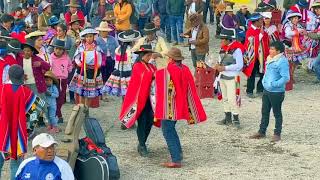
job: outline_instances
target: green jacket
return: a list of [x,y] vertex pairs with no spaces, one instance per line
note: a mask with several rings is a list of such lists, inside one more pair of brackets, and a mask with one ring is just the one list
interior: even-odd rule
[[290,9],[290,7],[298,3],[298,0],[284,0],[283,5],[283,6],[286,10]]
[[185,0],[167,0],[167,7],[166,5],[168,15],[177,16],[184,16],[185,8]]

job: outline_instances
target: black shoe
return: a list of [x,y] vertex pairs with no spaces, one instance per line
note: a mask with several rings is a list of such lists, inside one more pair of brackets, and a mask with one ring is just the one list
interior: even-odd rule
[[58,119],[58,123],[63,123],[64,121],[63,117],[61,117]]
[[37,122],[37,127],[46,127],[46,125],[44,121],[44,118],[43,117],[39,117],[39,120]]
[[219,125],[227,125],[232,124],[231,113],[232,112],[225,112],[225,118],[223,120],[215,122]]
[[138,145],[137,149],[139,154],[140,154],[141,157],[147,157],[149,153],[148,152],[147,147],[145,146]]
[[240,124],[239,115],[233,115],[233,119],[234,125],[237,129],[240,129]]
[[251,98],[255,98],[254,94],[252,93],[247,93],[247,97]]

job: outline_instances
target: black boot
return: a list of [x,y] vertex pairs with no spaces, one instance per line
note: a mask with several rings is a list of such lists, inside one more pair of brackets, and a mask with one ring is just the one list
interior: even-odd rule
[[239,129],[240,127],[239,115],[233,115],[233,120],[234,118],[233,123],[234,121],[234,126]]
[[41,115],[38,119],[37,124],[38,127],[45,127],[46,126],[44,120],[44,119]]
[[228,125],[232,123],[231,114],[231,112],[225,112],[225,118],[223,120],[215,122],[219,125]]
[[144,145],[145,146],[138,145],[137,149],[139,154],[141,155],[139,156],[146,157],[148,156],[148,151],[146,146]]

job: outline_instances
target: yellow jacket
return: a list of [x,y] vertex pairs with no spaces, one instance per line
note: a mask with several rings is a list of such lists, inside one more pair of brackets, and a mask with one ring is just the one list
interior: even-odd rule
[[132,13],[132,6],[128,3],[126,3],[120,10],[120,5],[121,4],[117,3],[114,8],[114,14],[116,18],[116,24],[115,24],[117,31],[125,31],[130,29],[130,17]]
[[[160,69],[166,67],[168,63],[165,57],[165,55],[168,51],[168,48],[165,41],[162,37],[158,36],[157,38],[158,38],[157,44],[156,44],[154,49],[153,50],[158,53],[159,53],[164,57],[162,58],[158,58],[154,60],[156,60],[157,68],[158,69]],[[136,42],[132,49],[132,52],[138,51],[140,48],[140,46],[145,44],[146,37],[142,37]]]

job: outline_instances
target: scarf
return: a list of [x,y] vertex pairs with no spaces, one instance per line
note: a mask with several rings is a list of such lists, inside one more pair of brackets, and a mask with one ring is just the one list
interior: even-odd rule
[[277,56],[271,57],[270,54],[267,58],[267,60],[266,64],[268,64],[272,62],[277,61],[283,54],[284,53],[280,53],[276,55]]
[[237,41],[235,41],[231,42],[229,45],[225,45],[220,48],[222,49],[226,52],[228,52],[236,49],[239,48],[242,52],[243,53],[245,52],[245,48],[242,43],[241,43]]

